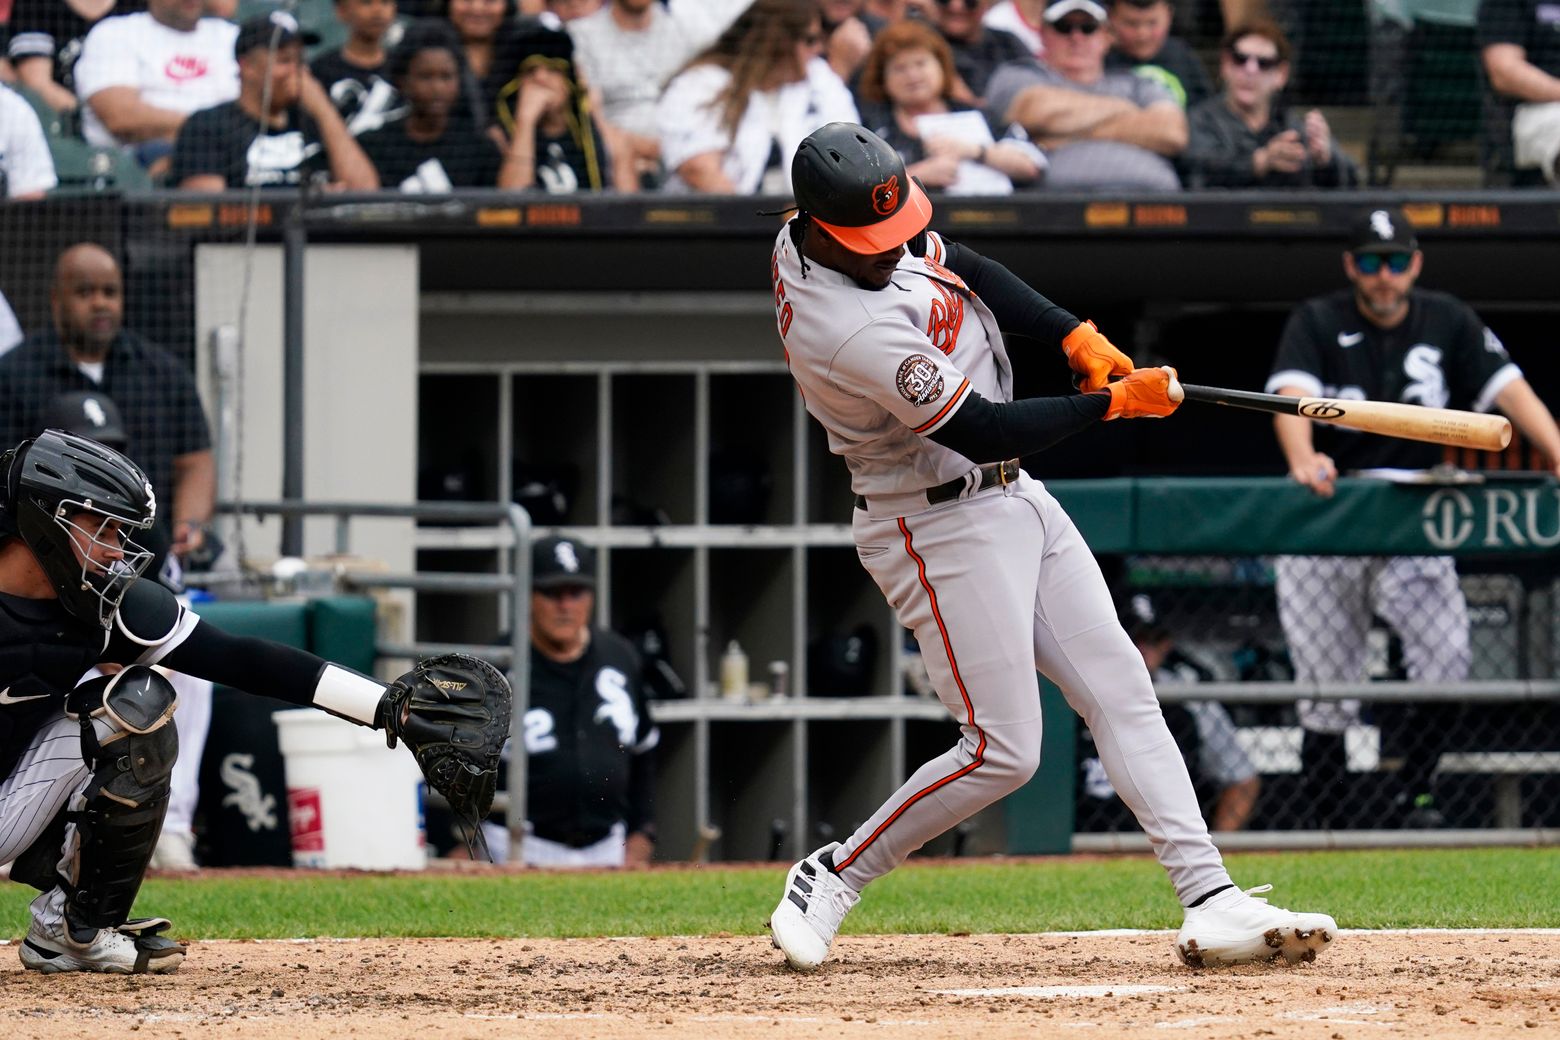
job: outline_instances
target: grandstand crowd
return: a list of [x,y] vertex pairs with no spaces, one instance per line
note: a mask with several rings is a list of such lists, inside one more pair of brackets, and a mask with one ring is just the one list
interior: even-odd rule
[[[1554,185],[1560,124],[1560,6],[1523,0],[1184,0],[1180,10],[1168,0],[333,0],[0,0],[0,171],[8,198],[32,198],[55,190],[168,188],[192,191],[298,186],[432,193],[479,186],[562,194],[611,190],[785,195],[790,157],[805,135],[830,120],[861,122],[892,142],[927,189],[974,196],[1050,190],[1163,192],[1202,188],[1330,188],[1389,182],[1400,160],[1450,147],[1488,184]],[[1369,114],[1340,133],[1327,118],[1340,61],[1361,85],[1354,108]],[[1478,117],[1449,128],[1446,117],[1473,102]],[[1444,82],[1430,82],[1429,56],[1443,55]],[[1323,14],[1344,27],[1318,33]]]

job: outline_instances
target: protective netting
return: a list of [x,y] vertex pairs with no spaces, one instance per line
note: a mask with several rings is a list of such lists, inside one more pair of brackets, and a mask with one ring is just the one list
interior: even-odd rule
[[[1557,566],[1437,557],[1137,557],[1126,560],[1126,624],[1153,670],[1167,721],[1184,754],[1210,823],[1219,829],[1269,830],[1550,827],[1560,818],[1560,702],[1553,694],[1533,698],[1533,688],[1555,680]],[[1078,831],[1133,830],[1136,825],[1105,779],[1085,730],[1080,745]]]

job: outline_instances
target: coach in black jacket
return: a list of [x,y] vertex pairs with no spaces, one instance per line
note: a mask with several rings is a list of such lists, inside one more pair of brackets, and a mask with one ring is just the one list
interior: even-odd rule
[[522,861],[535,866],[647,866],[656,840],[653,819],[653,754],[660,735],[648,714],[639,654],[624,638],[590,623],[594,604],[594,550],[570,538],[548,537],[533,544],[530,695],[523,728],[528,760],[528,833],[522,849]]

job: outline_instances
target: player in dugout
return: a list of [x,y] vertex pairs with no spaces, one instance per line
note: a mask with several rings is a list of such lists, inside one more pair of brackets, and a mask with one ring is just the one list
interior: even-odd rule
[[[1182,396],[1173,368],[1138,368],[1102,334],[1029,287],[1002,266],[930,230],[932,205],[889,144],[858,125],[834,122],[814,132],[800,146],[790,169],[798,213],[778,234],[770,263],[777,320],[789,367],[810,412],[826,429],[832,451],[845,457],[857,496],[852,529],[859,558],[917,641],[938,696],[962,728],[957,744],[921,767],[849,837],[811,852],[791,869],[770,924],[773,939],[793,968],[814,969],[825,958],[844,917],[870,882],[890,872],[923,844],[1026,783],[1038,767],[1043,727],[1036,668],[1053,681],[1091,729],[1107,776],[1146,832],[1186,914],[1175,945],[1183,962],[1197,967],[1275,959],[1312,960],[1338,934],[1331,916],[1283,910],[1234,885],[1207,830],[1187,768],[1165,723],[1146,666],[1121,624],[1100,569],[1078,529],[1043,484],[1024,473],[1017,461],[1101,420],[1169,415]],[[1082,379],[1082,394],[1012,400],[1013,368],[1002,333],[1021,333],[1057,349]]]
[[[188,948],[160,934],[171,926],[167,919],[129,917],[162,827],[179,742],[172,721],[178,696],[155,664],[326,712],[405,741],[432,787],[475,823],[491,806],[500,750],[509,730],[511,698],[508,682],[492,666],[461,654],[430,658],[389,685],[290,646],[225,633],[200,619],[157,582],[139,580],[152,555],[133,539],[154,526],[157,503],[143,472],[125,456],[94,441],[58,430],[48,430],[0,455],[0,750],[0,863],[11,862],[11,879],[40,889],[19,954],[24,968],[41,972],[165,973],[177,970]],[[75,685],[88,668],[105,663],[124,665],[120,671]]]

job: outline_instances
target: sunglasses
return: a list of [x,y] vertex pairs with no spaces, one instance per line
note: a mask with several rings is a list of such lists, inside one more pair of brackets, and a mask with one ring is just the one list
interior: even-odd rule
[[1374,275],[1380,272],[1384,264],[1392,274],[1404,274],[1412,262],[1413,254],[1409,252],[1395,252],[1386,254],[1378,253],[1352,253],[1356,269],[1363,275]]
[[1050,25],[1051,29],[1061,35],[1078,35],[1091,36],[1097,32],[1101,27],[1100,23],[1092,19],[1074,19],[1072,20],[1062,20]]
[[947,8],[953,6],[956,2],[969,9],[974,10],[980,6],[982,0],[935,0],[938,7]]
[[1254,62],[1259,70],[1265,72],[1273,71],[1282,63],[1282,59],[1277,56],[1265,56],[1247,53],[1235,47],[1231,47],[1226,51],[1232,63],[1238,67],[1248,67]]

